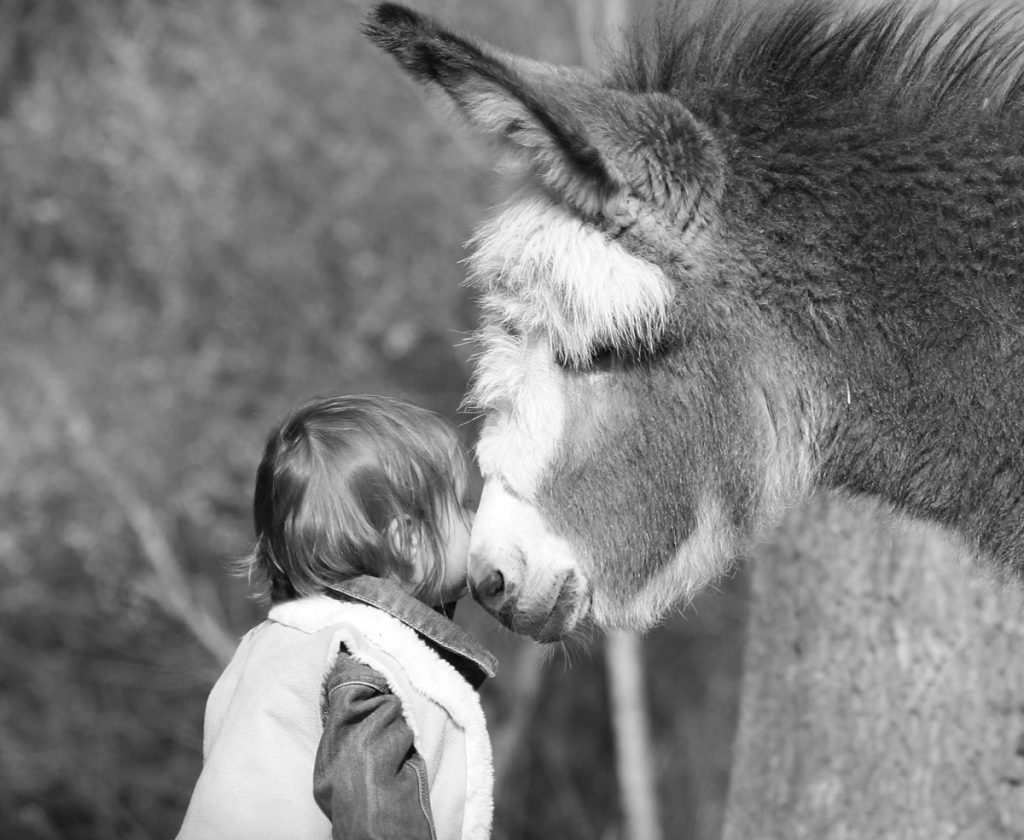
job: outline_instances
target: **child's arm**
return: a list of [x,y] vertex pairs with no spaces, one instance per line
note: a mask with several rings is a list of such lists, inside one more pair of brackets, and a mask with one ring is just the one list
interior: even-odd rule
[[321,809],[331,819],[334,838],[366,840],[431,840],[434,836],[429,800],[429,787],[423,760],[414,749],[412,732],[404,720],[400,703],[379,674],[342,653],[326,685],[325,725],[316,760],[313,792]]

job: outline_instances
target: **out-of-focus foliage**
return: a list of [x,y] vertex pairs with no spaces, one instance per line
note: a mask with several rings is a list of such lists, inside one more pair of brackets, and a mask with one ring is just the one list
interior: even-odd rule
[[[497,198],[486,151],[428,112],[417,94],[357,33],[365,4],[330,0],[200,2],[4,0],[0,13],[0,470],[0,838],[171,838],[177,829],[199,768],[203,705],[220,663],[170,609],[172,584],[156,573],[161,545],[184,571],[184,587],[199,609],[238,636],[262,614],[224,567],[248,549],[252,476],[268,426],[298,400],[313,393],[372,391],[403,395],[454,417],[469,372],[474,311],[458,262],[473,222]],[[733,584],[653,635],[648,646],[652,710],[667,836],[713,837],[720,817],[734,713],[741,604]],[[601,663],[596,639],[553,654],[511,774],[498,794],[496,837],[616,837],[619,823]],[[579,60],[573,8],[536,0],[513,3],[447,0],[419,4],[511,49],[558,62]],[[507,665],[484,695],[492,728],[501,728],[518,703],[514,665],[525,646],[467,604],[465,618]]]

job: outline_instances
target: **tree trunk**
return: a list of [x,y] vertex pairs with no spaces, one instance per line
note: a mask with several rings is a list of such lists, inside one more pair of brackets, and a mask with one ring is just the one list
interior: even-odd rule
[[725,840],[768,840],[894,838],[901,840],[994,840],[1024,837],[1024,623],[1019,586],[998,584],[933,531],[893,522],[891,516],[867,506],[822,497],[789,518],[778,538],[753,564],[743,694],[724,834]]

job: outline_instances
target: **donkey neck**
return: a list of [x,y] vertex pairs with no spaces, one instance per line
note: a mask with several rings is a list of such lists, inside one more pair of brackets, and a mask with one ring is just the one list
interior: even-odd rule
[[773,278],[762,290],[826,384],[830,420],[822,431],[820,476],[824,485],[879,496],[912,515],[951,527],[1009,565],[1024,569],[1024,558],[1010,556],[1024,533],[1024,241],[1018,226],[1024,215],[1024,181],[1020,157],[986,143],[958,144],[891,142],[818,149],[801,157],[777,155],[747,182],[746,208],[756,207],[759,240],[754,247],[758,275]]

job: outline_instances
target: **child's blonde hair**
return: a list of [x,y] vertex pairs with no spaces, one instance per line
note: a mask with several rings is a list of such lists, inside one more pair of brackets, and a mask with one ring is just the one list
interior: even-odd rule
[[277,601],[329,591],[339,582],[361,574],[412,580],[416,572],[408,540],[415,537],[429,560],[416,590],[417,597],[438,595],[444,572],[445,525],[449,516],[462,515],[469,466],[455,430],[441,417],[408,402],[380,396],[354,395],[311,400],[300,407],[269,435],[257,473],[253,509],[257,545],[243,563],[258,595]]

